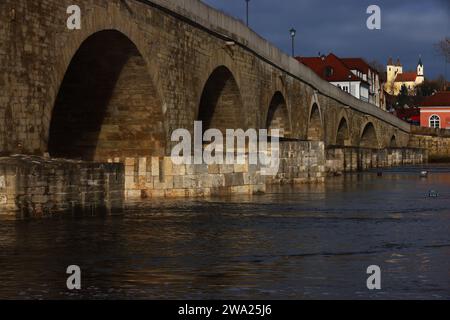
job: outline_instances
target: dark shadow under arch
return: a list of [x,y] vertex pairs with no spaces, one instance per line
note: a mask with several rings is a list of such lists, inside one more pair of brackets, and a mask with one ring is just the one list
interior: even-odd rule
[[351,145],[350,136],[350,132],[349,128],[348,123],[345,117],[342,117],[339,123],[336,136],[336,145],[339,146],[349,146]]
[[370,123],[367,123],[363,129],[360,140],[360,147],[369,148],[377,148],[379,147],[377,134],[374,126],[373,123],[369,122]]
[[134,44],[123,34],[114,30],[105,30],[94,34],[84,41],[72,59],[59,90],[53,110],[49,133],[48,149],[50,156],[88,160],[103,161],[116,157],[128,157],[158,155],[165,155],[165,134],[162,110],[162,104],[147,68],[146,62]]
[[397,142],[396,136],[394,134],[391,138],[389,145],[390,148],[396,148],[398,147]]
[[197,119],[203,122],[203,131],[211,128],[220,129],[223,133],[227,129],[232,129],[245,128],[245,113],[238,85],[233,75],[229,69],[224,66],[220,66],[214,70],[207,80],[202,92]]
[[318,141],[323,140],[323,128],[320,110],[318,104],[314,103],[311,109],[311,112],[309,116],[308,130],[307,135],[308,140],[314,141]]
[[269,135],[270,133],[270,129],[276,129],[280,130],[279,137],[289,137],[291,134],[290,124],[288,111],[286,101],[282,93],[278,91],[273,95],[270,103],[267,116],[266,123],[266,128],[269,129]]

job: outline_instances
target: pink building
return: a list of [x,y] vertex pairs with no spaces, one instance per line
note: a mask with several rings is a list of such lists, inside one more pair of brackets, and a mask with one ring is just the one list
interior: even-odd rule
[[450,91],[443,91],[426,98],[421,104],[420,109],[420,122],[421,126],[426,127],[450,129]]

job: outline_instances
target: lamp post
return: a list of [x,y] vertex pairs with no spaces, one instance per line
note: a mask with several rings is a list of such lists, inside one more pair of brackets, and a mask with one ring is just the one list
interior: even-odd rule
[[292,55],[294,58],[295,54],[295,42],[296,30],[293,28],[291,28],[290,31],[290,33],[292,41]]
[[249,26],[249,4],[250,0],[245,0],[246,2],[246,25]]

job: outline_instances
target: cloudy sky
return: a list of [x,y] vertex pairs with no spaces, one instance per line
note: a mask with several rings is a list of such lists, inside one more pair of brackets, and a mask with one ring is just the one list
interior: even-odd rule
[[[349,56],[362,57],[369,61],[376,60],[384,64],[391,55],[395,60],[399,56],[405,70],[415,70],[419,55],[422,55],[426,76],[433,78],[446,72],[445,62],[443,58],[438,56],[434,47],[435,43],[446,36],[450,36],[450,0],[340,0],[250,0],[250,27],[255,31],[284,51],[290,53],[290,41],[289,30],[293,27],[297,28],[296,47],[296,54],[304,56],[316,56],[318,52],[325,53],[333,52],[339,56]],[[233,16],[244,21],[245,17],[245,0],[204,0],[202,1]],[[372,4],[377,4],[381,9],[381,30],[367,30],[366,21],[369,16],[366,12],[367,7]],[[450,78],[450,64],[447,68],[447,78]]]

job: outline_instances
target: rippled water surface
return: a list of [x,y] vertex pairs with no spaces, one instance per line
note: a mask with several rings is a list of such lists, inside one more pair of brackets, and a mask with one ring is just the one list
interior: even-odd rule
[[[192,299],[357,299],[374,298],[450,299],[450,167],[433,167],[427,180],[419,177],[420,167],[385,171],[381,178],[372,172],[335,178],[322,185],[275,188],[268,194],[249,197],[243,196],[203,200],[158,200],[128,209],[123,216],[62,217],[38,220],[0,220],[0,298],[29,298],[161,299],[165,298]],[[82,268],[82,290],[75,293],[66,290],[66,267],[73,264]],[[372,292],[366,288],[367,266],[380,265],[382,272],[382,291]],[[431,189],[440,193],[436,198],[428,196]]]

